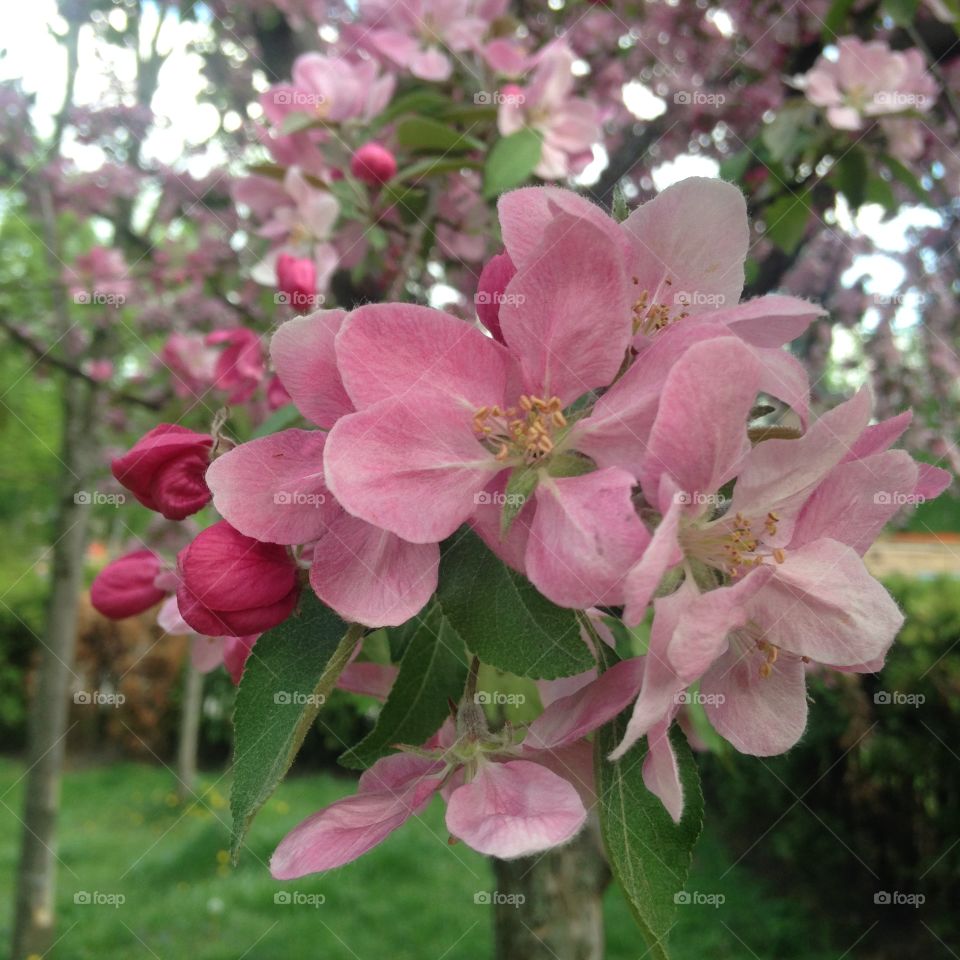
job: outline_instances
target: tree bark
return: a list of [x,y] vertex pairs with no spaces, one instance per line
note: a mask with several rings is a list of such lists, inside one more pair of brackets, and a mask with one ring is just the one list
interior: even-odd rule
[[604,944],[602,896],[612,877],[604,856],[596,817],[592,814],[586,828],[570,844],[542,855],[509,861],[493,860],[497,889],[493,899],[495,960],[603,960]]
[[52,572],[45,629],[35,691],[30,710],[21,853],[18,869],[12,957],[16,960],[46,952],[53,939],[57,836],[56,832],[67,729],[68,705],[77,623],[77,602],[82,586],[89,506],[88,485],[91,440],[95,419],[96,388],[82,380],[66,376],[63,391],[62,476],[52,552]]
[[203,689],[203,674],[196,669],[188,656],[185,665],[178,749],[177,770],[177,793],[181,800],[187,800],[192,798],[196,786],[198,742],[202,705]]

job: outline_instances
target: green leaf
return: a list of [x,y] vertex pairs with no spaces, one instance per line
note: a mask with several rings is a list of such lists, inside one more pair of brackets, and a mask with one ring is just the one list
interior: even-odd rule
[[642,768],[646,752],[646,739],[642,740],[616,762],[608,761],[608,755],[620,741],[627,725],[628,710],[596,733],[595,758],[601,829],[611,867],[649,947],[646,957],[667,960],[666,939],[674,921],[677,894],[683,891],[689,872],[694,847],[702,829],[703,801],[696,765],[682,733],[675,726],[671,740],[677,755],[684,796],[684,810],[680,824],[675,824],[659,799],[643,783]]
[[803,190],[798,193],[787,193],[780,196],[768,206],[764,212],[767,235],[773,243],[786,253],[792,253],[802,241],[811,212],[808,190]]
[[719,171],[721,179],[731,182],[739,182],[745,174],[749,168],[754,155],[748,150],[743,150],[725,158],[720,165]]
[[525,466],[514,469],[509,478],[504,493],[504,500],[501,515],[500,534],[502,538],[507,536],[514,520],[526,504],[536,489],[540,476],[539,470],[534,467]]
[[872,176],[868,180],[865,192],[865,202],[881,204],[888,213],[893,213],[898,206],[896,198],[889,183],[882,176]]
[[445,619],[439,606],[435,604],[423,616],[416,618],[417,626],[405,650],[397,677],[374,728],[359,744],[342,754],[338,761],[344,766],[356,769],[367,767],[390,752],[390,748],[399,743],[419,745],[435,733],[449,714],[448,700],[460,701],[468,673],[467,659],[463,641]]
[[487,158],[484,173],[484,195],[486,199],[493,199],[505,191],[521,185],[527,180],[540,160],[542,149],[542,138],[540,133],[532,128],[524,128],[497,141],[492,148]]
[[397,142],[404,147],[415,150],[436,150],[448,153],[482,149],[483,145],[481,141],[457,130],[451,126],[426,117],[414,116],[403,119],[397,126]]
[[426,209],[428,199],[426,190],[394,182],[385,185],[382,192],[382,196],[385,203],[395,205],[405,222],[410,223],[419,219]]
[[811,139],[815,116],[815,108],[804,99],[795,98],[786,102],[771,122],[763,127],[760,139],[774,161],[788,164],[799,155]]
[[931,207],[935,206],[934,202],[918,178],[908,167],[892,156],[884,155],[883,161],[893,177],[902,183],[924,204]]
[[450,105],[449,98],[431,89],[415,89],[398,97],[380,114],[371,123],[371,128],[375,130],[396,118],[406,113],[417,114],[436,114]]
[[866,154],[858,149],[851,149],[838,160],[830,174],[830,180],[845,196],[853,211],[857,210],[865,201],[868,181],[868,167]]
[[841,32],[854,5],[855,0],[834,0],[824,18],[821,34],[822,39],[828,42],[834,40]]
[[291,618],[261,636],[247,661],[237,694],[234,715],[234,771],[231,801],[233,820],[231,850],[235,862],[251,822],[289,768],[319,710],[362,635],[362,628],[356,625],[349,627],[307,589],[303,594],[298,611]]
[[431,156],[422,158],[399,171],[392,182],[414,181],[424,178],[454,172],[459,172],[464,168],[477,169],[482,165],[477,161],[461,157],[442,157]]
[[909,27],[913,22],[917,12],[918,4],[918,0],[883,0],[882,7],[883,13],[891,17],[896,24],[901,27]]
[[301,414],[293,402],[276,409],[252,434],[250,439],[254,439],[275,433],[287,428],[301,421]]
[[458,531],[442,548],[438,597],[446,618],[463,639],[468,649],[486,663],[505,671],[537,679],[549,679],[576,674],[592,667],[595,663],[586,645],[580,637],[579,626],[574,611],[558,607],[541,595],[523,576],[508,568],[473,533]]
[[280,131],[284,136],[327,125],[323,120],[312,114],[300,112],[291,112],[284,117],[280,126]]

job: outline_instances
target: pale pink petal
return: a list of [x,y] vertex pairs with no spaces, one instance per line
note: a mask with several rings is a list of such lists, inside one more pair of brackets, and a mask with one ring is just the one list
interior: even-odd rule
[[815,421],[800,439],[773,439],[757,444],[746,459],[735,486],[730,509],[731,513],[739,512],[748,517],[760,515],[773,511],[780,515],[778,537],[777,544],[790,543],[793,524],[797,514],[813,490],[835,465],[847,455],[869,421],[872,403],[869,391],[865,387],[848,401],[834,408]]
[[352,411],[353,407],[343,385],[337,369],[334,340],[346,315],[342,310],[324,310],[288,321],[277,329],[271,341],[271,357],[278,376],[299,410],[305,417],[322,427],[329,428],[341,416]]
[[509,360],[504,349],[473,326],[438,310],[399,303],[377,303],[353,311],[337,337],[337,358],[347,391],[359,410],[391,397],[406,400],[414,409],[424,396],[437,395],[448,398],[449,403],[474,411],[480,407],[504,403]]
[[675,496],[664,514],[640,560],[628,573],[624,587],[625,598],[624,623],[631,627],[639,624],[645,617],[649,603],[667,570],[681,561],[682,554],[677,537],[678,526],[685,504],[682,498]]
[[918,477],[916,486],[913,491],[913,495],[920,502],[933,499],[937,497],[948,488],[953,481],[953,477],[948,471],[926,463],[917,463]]
[[337,687],[351,693],[373,697],[382,701],[386,701],[400,668],[392,664],[383,664],[366,661],[360,662],[355,661],[347,665],[341,672],[337,681]]
[[803,333],[815,318],[826,315],[827,311],[817,305],[795,297],[776,294],[770,294],[710,312],[704,319],[725,324],[738,336],[757,347],[779,347],[795,339]]
[[799,658],[781,655],[771,666],[768,675],[764,676],[761,671],[767,659],[757,648],[742,650],[734,644],[705,676],[700,687],[706,713],[715,729],[740,752],[757,756],[771,756],[785,752],[798,741],[806,725],[807,707],[804,664]]
[[718,307],[733,307],[739,302],[744,280],[744,267],[749,239],[746,204],[738,187],[716,179],[688,178],[667,188],[653,199],[634,210],[621,226],[634,244],[634,256],[629,263],[630,273],[637,278],[637,290],[648,292],[651,303],[674,302],[678,294],[688,293],[686,311],[693,314]]
[[524,746],[535,749],[550,749],[564,746],[582,738],[618,715],[638,695],[644,672],[644,658],[639,657],[621,661],[577,691],[552,703],[530,726],[524,741]]
[[511,859],[536,853],[567,842],[580,831],[586,819],[586,811],[575,786],[540,764],[519,760],[503,763],[486,762],[473,780],[453,792],[449,799],[446,814],[446,825],[451,834],[479,852],[502,859]]
[[387,400],[338,421],[328,437],[325,454],[327,486],[348,512],[414,543],[438,542],[453,533],[474,511],[476,495],[502,466],[477,440],[473,430],[473,414],[469,409],[429,396],[414,402],[401,398]]
[[645,664],[641,690],[621,743],[609,755],[610,760],[616,760],[623,756],[631,746],[659,722],[674,715],[679,705],[678,695],[686,686],[670,665],[667,653],[670,639],[682,613],[698,595],[697,587],[685,580],[674,593],[654,601],[654,617],[648,650],[643,659]]
[[342,511],[326,487],[324,479],[323,451],[326,437],[321,431],[288,429],[244,443],[214,460],[206,474],[217,511],[240,532],[263,542],[286,544],[301,544],[315,540]]
[[594,771],[594,746],[590,740],[580,740],[559,748],[547,750],[521,749],[521,758],[544,766],[574,786],[578,793],[585,808],[590,809],[597,802]]
[[607,239],[625,257],[629,251],[629,244],[620,227],[599,207],[572,191],[550,186],[522,188],[502,195],[498,201],[498,213],[504,245],[514,264],[519,268],[536,258],[546,230],[560,212],[584,220],[606,235]]
[[194,635],[191,645],[191,662],[194,668],[202,673],[207,673],[224,663],[225,644],[228,638],[222,637],[210,637]]
[[670,371],[662,391],[659,410],[651,432],[641,481],[648,501],[655,503],[662,475],[666,473],[690,496],[713,494],[736,473],[741,463],[751,450],[746,425],[758,391],[761,367],[753,352],[737,338],[727,337],[693,345]]
[[663,721],[648,733],[648,751],[642,767],[642,776],[647,789],[659,798],[675,823],[679,823],[682,815],[684,801],[683,790],[676,758],[669,736],[670,721]]
[[861,459],[839,463],[828,475],[805,504],[795,526],[791,545],[800,545],[825,537],[847,544],[862,556],[870,547],[885,525],[902,507],[915,488],[918,474],[917,465],[906,451],[888,451]]
[[354,860],[381,842],[411,816],[422,812],[440,783],[435,773],[435,764],[428,760],[421,760],[421,776],[427,778],[419,782],[406,779],[400,784],[384,783],[382,790],[370,789],[338,801],[304,821],[283,839],[271,858],[271,873],[277,879],[291,879],[341,866]]
[[769,642],[795,654],[828,664],[847,665],[868,662],[883,654],[892,642],[903,621],[903,615],[882,585],[869,574],[862,560],[852,548],[832,540],[822,539],[786,553],[785,562],[776,566],[776,575],[749,603],[750,617],[764,633]]
[[535,499],[528,499],[521,507],[519,513],[515,516],[505,537],[501,534],[501,521],[506,499],[506,486],[511,474],[505,469],[475,495],[476,507],[469,523],[488,547],[507,565],[521,573],[525,572],[525,559],[531,523],[536,509]]
[[806,367],[796,357],[784,350],[777,348],[754,348],[754,353],[761,365],[760,369],[759,390],[787,404],[798,417],[802,428],[806,429],[809,418],[809,380]]
[[400,625],[418,613],[436,590],[440,547],[435,543],[409,543],[388,532],[342,512],[329,526],[315,545],[310,573],[311,585],[318,597],[335,610],[344,620],[372,627]]
[[452,65],[450,59],[435,47],[430,47],[412,58],[410,65],[411,73],[422,79],[437,82],[443,82],[449,77],[452,71]]
[[518,273],[509,283],[499,316],[503,339],[518,357],[528,391],[547,399],[555,395],[567,405],[589,390],[610,384],[622,364],[631,334],[630,308],[627,299],[627,283],[619,250],[605,233],[587,221],[559,213],[545,230],[539,250],[528,263],[518,267]]
[[623,602],[624,582],[627,572],[639,559],[651,536],[637,514],[631,496],[635,481],[632,475],[618,468],[608,468],[578,477],[558,478],[542,477],[536,492],[536,509],[531,526],[525,564],[528,577],[546,597],[563,606],[581,608],[596,605],[617,605]]
[[191,635],[195,633],[192,627],[183,620],[178,607],[175,593],[167,597],[163,602],[157,615],[158,626],[166,633],[172,636],[183,635]]
[[860,459],[885,451],[895,443],[911,423],[913,415],[911,411],[906,411],[898,415],[867,427],[856,440],[848,453],[844,458],[845,461]]
[[667,653],[670,664],[684,684],[692,683],[701,677],[726,648],[728,635],[733,629],[744,626],[748,618],[747,602],[768,583],[774,572],[769,565],[752,570],[744,577],[728,586],[716,588],[705,593],[689,604],[680,617],[668,647]]

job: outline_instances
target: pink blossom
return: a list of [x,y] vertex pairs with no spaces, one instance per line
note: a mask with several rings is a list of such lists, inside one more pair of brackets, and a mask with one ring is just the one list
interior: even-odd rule
[[381,144],[374,142],[368,142],[362,146],[353,154],[350,164],[351,173],[358,179],[371,185],[378,186],[387,182],[395,176],[397,171],[397,162],[393,153]]
[[308,258],[295,257],[287,253],[282,253],[277,257],[276,266],[278,289],[287,297],[287,302],[300,312],[304,312],[305,307],[312,305],[316,291],[316,268],[314,262]]
[[209,464],[212,437],[174,424],[160,424],[142,437],[127,453],[111,461],[111,470],[118,481],[131,491],[140,503],[171,520],[181,520],[203,508],[210,499],[210,493],[204,480],[204,475]]
[[213,384],[218,354],[217,350],[206,345],[204,337],[179,333],[172,333],[162,348],[160,356],[163,363],[173,375],[172,384],[175,394],[180,397],[200,396]]
[[293,611],[300,590],[296,566],[284,547],[259,542],[240,533],[225,521],[220,521],[199,534],[178,556],[180,580],[177,590],[178,607],[184,620],[199,633],[209,636],[246,636],[263,631],[285,620]]
[[795,81],[814,105],[826,108],[829,123],[837,129],[856,130],[863,127],[864,118],[915,111],[925,113],[933,107],[938,91],[937,83],[926,70],[923,54],[916,48],[895,52],[883,41],[864,42],[852,35],[838,40],[836,60],[821,55],[810,71]]
[[571,50],[563,42],[555,42],[539,53],[532,79],[526,88],[511,86],[501,90],[497,126],[504,137],[530,126],[543,134],[542,154],[534,173],[544,179],[561,179],[582,169],[590,159],[592,146],[603,138],[597,108],[590,101],[571,96],[574,83],[572,67],[575,58]]
[[150,550],[142,549],[124,555],[110,563],[99,572],[91,585],[90,594],[91,603],[98,612],[111,619],[122,619],[140,614],[164,599],[165,591],[156,585],[156,581],[161,572],[161,559]]
[[[327,487],[324,466],[326,435],[323,431],[290,429],[240,445],[214,462],[207,475],[217,510],[241,532],[264,542],[293,545],[312,544],[311,585],[318,596],[346,619],[371,626],[398,625],[418,613],[436,589],[439,554],[437,543],[412,543],[347,513]],[[286,389],[303,415],[325,429],[333,425],[341,415],[353,409],[336,368],[333,343],[345,315],[342,311],[322,311],[284,324],[274,336],[271,349],[273,362]]]
[[259,336],[250,329],[239,327],[231,329],[215,331],[207,335],[204,342],[209,346],[226,345],[218,355],[214,370],[214,386],[228,393],[228,403],[243,403],[251,397],[264,375],[264,358]]
[[361,776],[357,793],[334,803],[301,823],[281,842],[271,861],[271,872],[277,879],[289,879],[345,865],[373,848],[411,817],[421,814],[436,793],[441,792],[447,803],[446,824],[451,835],[479,852],[504,859],[530,855],[567,842],[581,830],[593,799],[592,749],[584,737],[614,717],[635,696],[644,667],[640,661],[624,661],[570,695],[553,702],[531,726],[523,743],[516,743],[512,730],[489,733],[481,709],[471,702],[460,706],[456,732],[448,722],[434,738],[414,753],[398,753],[380,760]]

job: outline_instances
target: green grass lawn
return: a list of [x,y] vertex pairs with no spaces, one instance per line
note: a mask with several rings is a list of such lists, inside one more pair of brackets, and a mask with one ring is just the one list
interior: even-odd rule
[[[284,783],[256,820],[239,868],[228,866],[228,780],[213,774],[203,776],[203,803],[180,806],[171,791],[172,775],[161,768],[126,763],[71,772],[64,783],[58,900],[60,939],[48,957],[54,960],[124,960],[134,957],[161,960],[369,960],[477,960],[491,954],[490,908],[474,904],[474,893],[492,889],[492,874],[484,858],[461,845],[448,847],[441,802],[436,800],[421,820],[410,822],[373,853],[332,874],[282,884],[271,880],[266,864],[278,840],[303,817],[353,789],[350,780],[326,775],[296,776]],[[674,959],[834,960],[837,954],[816,943],[824,924],[738,868],[728,871],[729,858],[709,831],[702,840],[688,890],[725,895],[723,907],[681,906],[672,938]],[[0,904],[13,904],[12,878],[18,841],[22,764],[0,757]],[[645,950],[618,890],[611,889],[606,900],[608,953],[610,960],[638,960]],[[10,906],[0,917],[0,938],[5,946],[10,934]],[[77,894],[99,900],[124,899],[120,904],[74,902]],[[278,892],[308,903],[275,903]]]

